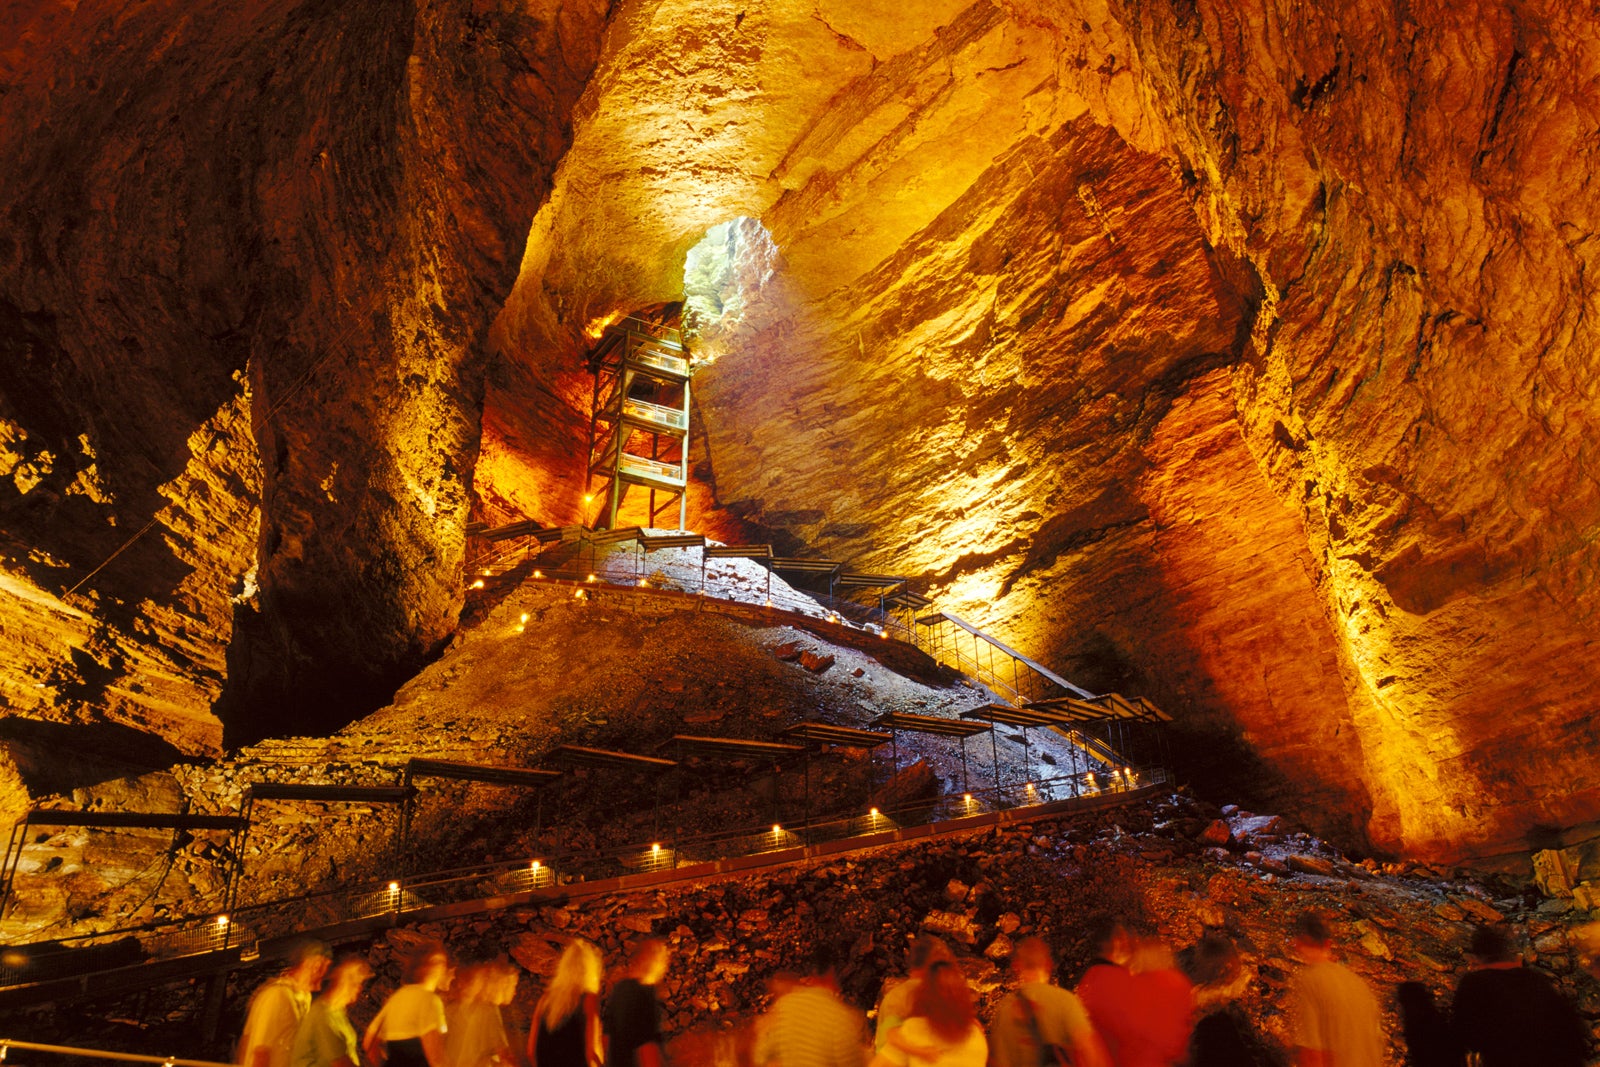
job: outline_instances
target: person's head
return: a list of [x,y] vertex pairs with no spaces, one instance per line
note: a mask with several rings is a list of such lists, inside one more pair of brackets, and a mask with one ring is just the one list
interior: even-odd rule
[[630,975],[645,985],[654,985],[660,982],[667,972],[669,960],[669,951],[665,942],[657,938],[648,938],[636,945],[630,957]]
[[331,962],[329,950],[325,944],[314,939],[306,938],[295,941],[290,947],[285,975],[303,990],[314,991],[319,988]]
[[1242,968],[1237,948],[1229,938],[1220,934],[1210,933],[1194,946],[1189,958],[1188,975],[1194,985],[1201,988],[1222,988],[1230,986],[1235,982]]
[[1127,965],[1133,973],[1143,973],[1176,969],[1176,961],[1172,948],[1164,941],[1154,936],[1140,936],[1134,940]]
[[1094,917],[1089,926],[1089,940],[1091,947],[1101,959],[1120,965],[1127,965],[1132,954],[1133,938],[1126,923],[1119,917],[1107,913]]
[[1505,933],[1498,928],[1484,925],[1474,927],[1469,946],[1468,952],[1479,965],[1490,965],[1516,962],[1518,957]]
[[493,976],[489,965],[484,963],[472,963],[459,967],[450,987],[456,1003],[467,1004],[489,999],[488,984]]
[[838,986],[838,976],[840,961],[838,949],[832,942],[826,939],[820,939],[812,946],[802,978],[808,984],[825,986],[836,990]]
[[513,1002],[519,981],[519,971],[515,965],[501,960],[491,965],[491,978],[485,996],[490,1003],[503,1007],[509,1005]]
[[1293,926],[1293,947],[1302,960],[1314,962],[1331,957],[1333,943],[1333,934],[1327,918],[1320,912],[1308,909],[1298,916]]
[[939,1039],[952,1044],[963,1040],[975,1021],[975,1010],[970,989],[963,973],[954,962],[941,960],[931,963],[913,998],[912,1015],[926,1019],[930,1029]]
[[357,1000],[364,985],[373,973],[371,967],[360,957],[349,957],[334,965],[328,974],[323,994],[323,998],[336,1008],[346,1008]]
[[414,949],[409,959],[405,973],[406,979],[409,983],[422,985],[435,990],[448,988],[452,971],[449,954],[442,941],[433,940],[424,942]]
[[930,934],[921,934],[912,941],[908,954],[908,970],[913,975],[923,975],[934,962],[953,962],[954,957],[946,943],[938,937]]
[[549,983],[536,1008],[536,1014],[548,1030],[556,1029],[576,1011],[585,996],[598,994],[602,978],[603,962],[599,951],[592,943],[576,937],[563,949]]
[[1050,982],[1054,973],[1054,960],[1048,944],[1041,937],[1029,936],[1017,944],[1012,959],[1012,967],[1021,982]]

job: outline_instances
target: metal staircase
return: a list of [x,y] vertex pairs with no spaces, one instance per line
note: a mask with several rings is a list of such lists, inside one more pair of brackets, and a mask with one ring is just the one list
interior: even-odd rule
[[[608,328],[588,360],[594,380],[586,491],[591,491],[595,478],[606,480],[605,502],[595,528],[613,529],[629,487],[639,486],[649,491],[648,520],[640,525],[658,527],[657,516],[678,504],[677,530],[684,530],[686,519],[691,381],[695,368],[677,330],[629,317]],[[658,494],[667,498],[658,504]]]

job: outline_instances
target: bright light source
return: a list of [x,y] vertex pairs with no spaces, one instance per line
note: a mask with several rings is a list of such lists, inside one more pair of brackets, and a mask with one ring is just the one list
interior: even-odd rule
[[521,624],[527,624],[530,620],[530,615],[527,613],[522,613],[519,620]]
[[388,885],[389,892],[398,892],[400,888],[400,884],[396,881],[391,881]]
[[1031,792],[1035,792],[1035,785],[1031,782],[1027,782],[1026,787],[1027,791]]
[[482,575],[486,577],[491,576],[493,570],[486,568],[481,571]]
[[543,578],[542,572],[536,568],[533,573],[533,577],[537,579]]
[[772,832],[775,836],[781,834],[781,826],[778,824],[774,824],[772,828]]
[[971,793],[965,793],[964,796],[964,802],[970,805],[974,801]]
[[878,818],[880,813],[878,807],[872,807],[869,812],[869,817],[874,818]]
[[541,862],[536,859],[531,862],[530,869],[535,871],[539,870],[541,866]]
[[585,494],[584,500],[586,504],[592,503],[594,498],[592,494]]
[[482,579],[478,579],[471,584],[470,588],[475,589],[481,589],[485,587],[485,583]]
[[654,843],[651,847],[652,853],[659,853],[661,849],[660,843]]
[[648,587],[649,583],[648,579],[640,579],[638,583],[640,587]]
[[586,581],[591,583],[597,580],[595,574],[592,573],[587,576]]
[[219,926],[225,926],[229,924],[229,917],[225,915],[217,916],[216,923]]

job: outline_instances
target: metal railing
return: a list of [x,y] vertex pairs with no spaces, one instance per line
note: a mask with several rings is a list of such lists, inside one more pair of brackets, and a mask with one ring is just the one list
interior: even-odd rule
[[164,960],[246,947],[262,941],[393,914],[397,918],[426,908],[488,899],[826,843],[1008,810],[1017,810],[1081,798],[1099,798],[1168,782],[1166,770],[1152,767],[1124,773],[1084,772],[935,795],[890,808],[867,803],[807,815],[799,820],[694,836],[663,835],[660,839],[602,849],[558,850],[515,860],[415,874],[236,907],[230,915],[213,914],[7,949],[0,953],[0,987],[24,985]]
[[214,1061],[188,1059],[170,1056],[166,1057],[69,1046],[61,1046],[0,1038],[0,1064],[15,1064],[29,1062],[33,1057],[11,1057],[12,1050],[49,1055],[163,1065],[163,1067],[231,1067]]

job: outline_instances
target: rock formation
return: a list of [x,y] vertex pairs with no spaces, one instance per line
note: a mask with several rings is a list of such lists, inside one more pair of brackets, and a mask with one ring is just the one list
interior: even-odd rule
[[[455,629],[467,518],[579,519],[588,382],[579,357],[610,319],[685,298],[684,255],[717,224],[738,314],[703,326],[716,361],[701,372],[691,524],[912,576],[943,603],[1091,687],[1139,691],[1179,715],[1197,782],[1230,783],[1351,843],[1439,858],[1492,857],[1600,818],[1600,729],[1592,721],[1596,490],[1591,272],[1600,30],[1555,3],[1294,7],[1257,0],[941,0],[927,3],[445,0],[415,4],[234,1],[205,9],[28,0],[0,17],[0,287],[0,639],[0,700],[30,719],[136,726],[191,754],[268,732],[338,725],[383,702]],[[36,748],[6,733],[22,783]]]

